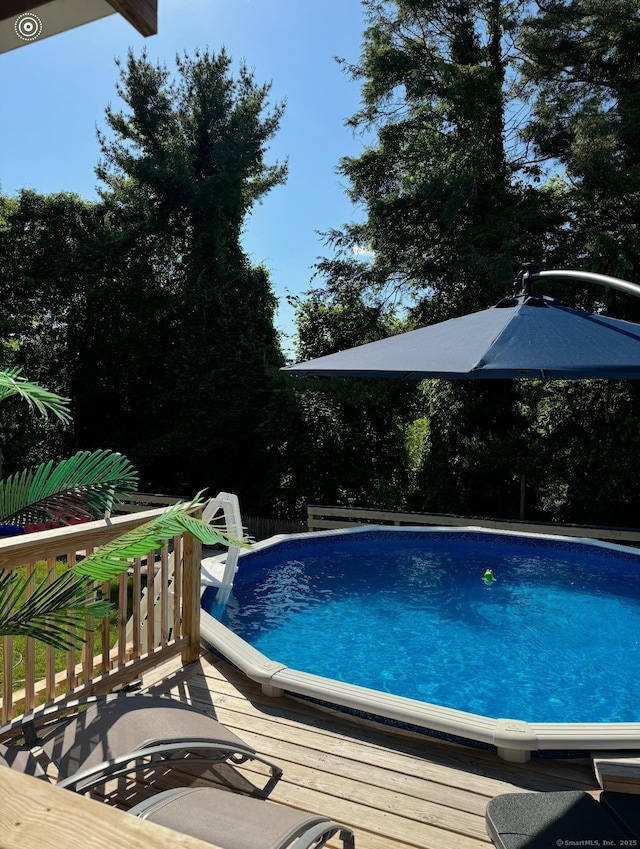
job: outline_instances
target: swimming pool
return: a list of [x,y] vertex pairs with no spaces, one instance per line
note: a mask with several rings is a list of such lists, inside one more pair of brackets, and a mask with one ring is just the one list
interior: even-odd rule
[[[472,529],[358,528],[346,531],[306,534],[272,541],[241,557],[232,596],[225,608],[212,604],[213,590],[204,591],[203,604],[220,621],[211,627],[219,636],[226,630],[236,651],[244,645],[236,662],[269,691],[283,691],[370,719],[459,742],[495,747],[510,760],[526,760],[531,751],[595,748],[637,748],[640,741],[640,684],[635,673],[640,657],[640,556],[632,549],[581,540]],[[481,578],[487,568],[493,569],[496,582],[488,587]]]

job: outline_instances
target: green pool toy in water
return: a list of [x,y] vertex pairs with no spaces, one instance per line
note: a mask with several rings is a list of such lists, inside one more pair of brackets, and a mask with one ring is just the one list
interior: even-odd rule
[[496,581],[492,569],[486,569],[483,576],[483,581],[485,585],[489,586],[493,585]]

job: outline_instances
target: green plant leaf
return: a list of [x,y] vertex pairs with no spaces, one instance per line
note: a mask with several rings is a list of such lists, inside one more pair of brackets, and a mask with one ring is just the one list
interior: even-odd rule
[[68,409],[69,399],[52,392],[36,383],[31,382],[22,377],[20,368],[0,369],[0,401],[13,395],[18,395],[46,419],[51,412],[65,424],[72,420]]
[[136,472],[128,459],[122,455],[106,450],[79,452],[72,457],[54,464],[52,460],[35,468],[17,473],[0,482],[0,522],[24,525],[31,522],[51,520],[67,523],[71,520],[98,518],[118,500],[116,493],[132,492],[136,489],[138,481]]
[[37,584],[32,594],[27,597],[26,590],[31,578],[10,571],[0,574],[0,635],[8,635],[32,637],[56,648],[65,649],[82,646],[87,630],[87,619],[99,619],[109,614],[111,607],[110,603],[97,598],[94,582],[66,570],[49,584],[46,579]]
[[132,558],[145,556],[151,551],[159,549],[165,541],[188,532],[205,544],[210,546],[218,544],[250,547],[250,542],[247,538],[237,539],[230,536],[220,528],[206,523],[191,514],[203,506],[198,496],[192,502],[186,503],[182,502],[171,506],[161,515],[149,522],[135,528],[103,546],[85,558],[73,567],[74,573],[102,581],[107,581],[130,567]]

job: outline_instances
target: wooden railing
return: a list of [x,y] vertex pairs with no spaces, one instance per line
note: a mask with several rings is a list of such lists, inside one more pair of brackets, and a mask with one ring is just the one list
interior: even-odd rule
[[138,818],[108,805],[67,790],[58,788],[43,781],[3,767],[0,771],[0,828],[2,849],[66,849],[78,845],[85,849],[176,849],[215,849],[215,834],[206,842]]
[[[107,617],[92,631],[87,631],[83,651],[69,650],[63,660],[51,647],[46,647],[44,676],[36,671],[36,641],[28,637],[21,646],[20,657],[16,653],[17,639],[6,635],[2,640],[2,721],[6,722],[19,712],[33,710],[39,703],[110,692],[140,677],[142,673],[179,653],[186,664],[197,659],[200,651],[200,584],[201,544],[188,533],[162,548],[132,562],[128,573],[123,573],[116,582],[98,587],[104,598],[111,598],[116,621],[115,628],[111,617]],[[33,591],[37,563],[44,564],[45,580],[52,580],[57,569],[70,568],[85,554],[162,513],[158,509],[0,540],[0,570],[24,569],[33,578],[27,591]],[[24,669],[19,682],[13,675],[18,662]]]
[[640,530],[636,529],[585,525],[533,522],[462,516],[449,514],[390,511],[366,508],[308,505],[308,531],[346,528],[356,524],[411,526],[439,526],[462,527],[470,526],[500,530],[581,537],[635,545],[640,545]]

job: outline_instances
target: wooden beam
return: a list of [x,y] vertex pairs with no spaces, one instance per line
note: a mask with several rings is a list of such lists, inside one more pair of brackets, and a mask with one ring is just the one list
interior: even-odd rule
[[[38,4],[38,0],[4,0],[0,13],[0,20],[6,20],[17,17],[18,15],[34,9]],[[40,1],[45,2],[45,0]]]
[[157,8],[158,4],[157,0],[106,0],[110,5],[125,18],[145,37],[157,34],[158,29],[157,16]]
[[78,844],[85,849],[173,849],[210,849],[214,845],[146,821],[68,790],[58,788],[43,781],[3,767],[0,771],[0,797],[2,801],[0,808],[0,845],[5,849],[67,849]]

